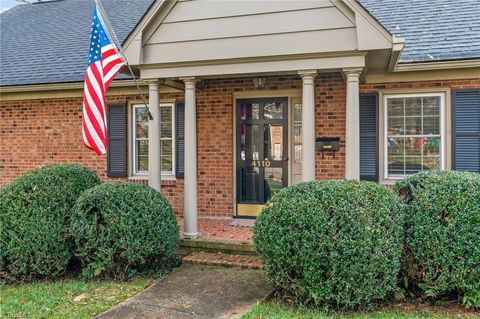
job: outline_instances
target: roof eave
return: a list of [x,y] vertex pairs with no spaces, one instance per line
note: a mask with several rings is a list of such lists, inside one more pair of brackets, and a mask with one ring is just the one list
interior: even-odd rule
[[415,62],[397,63],[393,71],[394,72],[422,71],[433,70],[457,69],[466,68],[480,68],[480,57],[478,58],[470,59],[454,60],[432,61],[419,62]]

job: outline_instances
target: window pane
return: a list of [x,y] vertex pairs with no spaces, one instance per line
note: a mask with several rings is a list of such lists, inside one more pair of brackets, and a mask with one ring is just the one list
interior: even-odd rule
[[162,164],[161,165],[162,171],[167,171],[171,172],[173,169],[173,145],[172,140],[162,140],[161,143],[161,160]]
[[266,103],[264,107],[264,118],[267,119],[282,119],[283,117],[283,108],[286,107],[283,102],[275,102],[271,103]]
[[299,103],[295,103],[297,104],[294,104],[294,136],[294,163],[297,164],[301,164],[302,162],[302,105]]
[[421,127],[422,122],[422,118],[420,116],[416,117],[406,117],[405,120],[405,135],[421,135],[422,133],[422,125]]
[[268,124],[264,126],[264,149],[265,155],[269,160],[276,161],[281,161],[283,156],[283,151],[284,147],[283,142],[283,125],[274,125]]
[[402,117],[390,118],[389,116],[388,121],[388,134],[391,135],[403,135],[404,133],[404,118]]
[[388,173],[390,176],[393,175],[403,175],[404,173],[404,157],[402,156],[391,156],[390,158],[389,156],[388,167]]
[[260,180],[259,175],[259,167],[253,167],[249,166],[241,168],[241,177],[242,181],[241,182],[242,188],[241,195],[242,193],[241,200],[244,201],[250,201],[255,202],[259,201],[259,188],[260,190],[259,183]]
[[402,98],[388,98],[387,101],[388,115],[389,117],[404,116],[404,99]]
[[405,146],[405,138],[388,138],[388,143],[387,141],[388,147],[388,156],[402,155],[403,157]]
[[259,155],[260,148],[259,141],[259,125],[248,125],[244,124],[240,126],[240,133],[241,155],[241,160],[245,160],[249,161],[256,160],[260,160]]
[[162,122],[161,125],[161,138],[171,138],[172,136],[172,122]]
[[[135,133],[134,147],[135,155],[135,172],[148,172],[148,113],[146,107],[134,107]],[[160,106],[160,117],[158,120],[160,121],[161,139],[161,161],[162,171],[172,172],[173,168],[173,142],[172,138],[173,132],[173,111],[172,106],[168,105]]]
[[426,135],[430,134],[435,135],[440,135],[440,117],[436,116],[433,116],[429,117],[424,117],[423,122],[423,134]]
[[162,164],[161,165],[162,168],[161,168],[163,172],[172,172],[173,168],[173,162],[171,154],[170,156],[165,155],[161,157]]
[[422,108],[422,98],[405,98],[405,116],[421,116]]
[[440,116],[440,97],[438,96],[436,97],[427,97],[423,98],[423,115],[425,116],[436,115]]
[[137,140],[136,143],[136,171],[148,171],[148,141],[146,140]]
[[283,188],[283,184],[282,180],[283,176],[283,168],[277,167],[269,167],[264,169],[264,177],[265,181],[264,186],[264,197],[265,201],[267,201],[280,190]]
[[432,137],[428,138],[424,138],[425,142],[424,143],[424,155],[427,156],[436,156],[440,155],[440,138],[438,137]]
[[135,109],[135,125],[136,131],[135,133],[137,138],[144,138],[148,137],[148,113],[146,108],[144,107],[138,107],[136,108]]
[[160,109],[161,115],[160,113],[160,117],[161,125],[160,123],[161,129],[161,138],[165,138],[166,137],[171,138],[172,136],[172,107],[170,106],[162,106]]
[[424,138],[406,138],[404,142],[405,146],[405,150],[404,154],[410,156],[414,155],[419,156],[421,156],[423,148]]
[[440,169],[440,156],[427,156],[426,158],[425,156],[423,162],[424,170],[436,170]]
[[423,170],[422,160],[422,156],[412,156],[410,157],[406,157],[405,160],[405,175],[410,175],[414,174]]
[[248,103],[249,104],[242,104],[240,111],[241,119],[244,120],[258,120],[259,118],[260,106],[257,102],[252,104]]
[[162,140],[161,143],[161,154],[164,155],[172,155],[172,140]]

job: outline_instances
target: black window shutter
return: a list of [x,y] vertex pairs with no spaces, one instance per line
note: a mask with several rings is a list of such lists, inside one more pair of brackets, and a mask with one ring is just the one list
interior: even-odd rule
[[179,101],[176,105],[176,165],[175,163],[176,169],[176,173],[175,171],[176,178],[184,178],[184,132],[185,126],[184,124],[185,122],[184,103]]
[[453,132],[452,139],[452,148],[453,152],[452,157],[452,168],[457,170],[464,171],[480,172],[480,89],[467,89],[463,90],[454,90],[452,98],[453,101],[452,106],[452,128]]
[[108,142],[107,157],[107,175],[110,177],[127,177],[127,106],[124,104],[110,104],[107,109]]
[[360,170],[360,180],[367,180],[376,182],[379,180],[378,165],[378,94],[361,94],[360,97]]

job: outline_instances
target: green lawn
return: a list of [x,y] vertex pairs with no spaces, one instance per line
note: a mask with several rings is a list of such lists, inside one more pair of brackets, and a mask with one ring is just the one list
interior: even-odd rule
[[348,315],[343,315],[327,314],[316,311],[305,311],[293,310],[275,302],[263,302],[255,305],[251,311],[243,316],[242,319],[428,319],[441,319],[480,318],[480,313],[476,313],[467,311],[462,308],[458,307],[443,309],[439,307],[429,307],[417,306],[410,304],[393,306],[385,309],[369,312],[361,312]]
[[152,283],[152,277],[139,277],[126,282],[102,281],[84,281],[76,279],[56,281],[52,282],[40,282],[25,284],[14,286],[0,286],[1,292],[0,298],[1,302],[1,318],[73,318],[77,319],[90,318],[108,309],[112,306],[141,291]]

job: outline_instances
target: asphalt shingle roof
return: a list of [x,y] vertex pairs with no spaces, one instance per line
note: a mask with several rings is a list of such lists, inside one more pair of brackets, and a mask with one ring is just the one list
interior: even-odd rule
[[[93,0],[56,0],[27,5],[21,5],[0,14],[0,86],[74,82],[83,81],[88,52],[91,15],[93,8]],[[361,4],[394,35],[406,38],[406,44],[399,62],[424,62],[440,60],[450,60],[472,58],[480,58],[480,0],[360,0]],[[150,6],[156,0],[103,0],[110,19],[119,41],[123,42]]]
[[440,60],[451,60],[471,58],[480,58],[480,0],[360,0],[361,4],[392,34],[407,39],[399,62],[424,62]]
[[[94,0],[58,0],[17,6],[1,14],[0,19],[0,86],[55,83],[83,81],[88,54],[91,18]],[[124,41],[150,6],[154,0],[104,0],[103,2],[114,30],[120,42]]]

